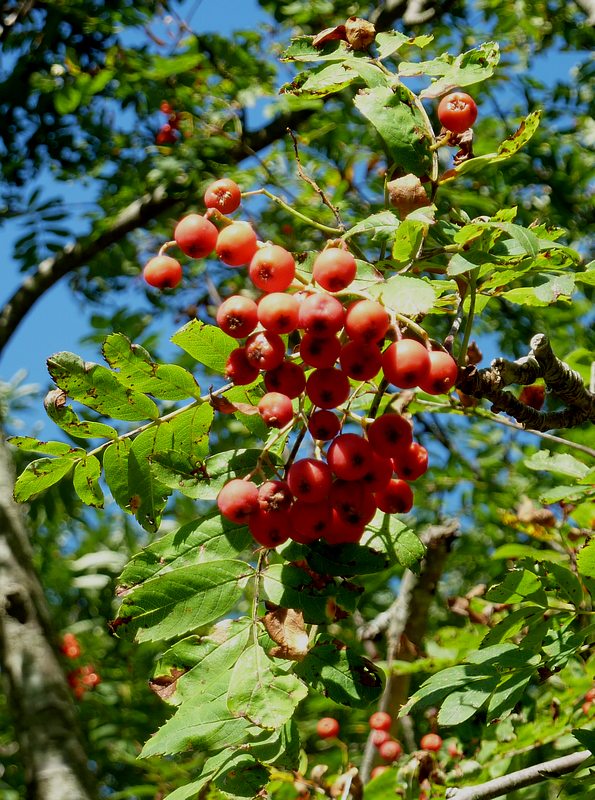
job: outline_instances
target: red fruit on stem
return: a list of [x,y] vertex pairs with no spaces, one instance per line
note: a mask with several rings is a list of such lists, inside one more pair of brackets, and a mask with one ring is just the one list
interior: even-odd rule
[[374,453],[371,467],[361,479],[363,485],[367,487],[370,492],[375,493],[385,488],[392,477],[393,473],[393,462],[390,458]]
[[470,95],[460,91],[451,93],[442,98],[439,104],[437,113],[439,121],[443,127],[455,133],[461,133],[470,128],[476,120],[478,111],[476,103]]
[[313,438],[320,441],[328,441],[334,438],[341,431],[341,420],[331,410],[321,409],[312,413],[308,423],[308,428]]
[[250,516],[256,513],[260,510],[258,490],[255,484],[250,481],[235,478],[229,481],[220,491],[217,498],[217,504],[221,514],[231,521],[238,523],[246,523]]
[[185,254],[195,259],[204,258],[210,255],[214,250],[220,234],[214,224],[204,217],[197,214],[189,214],[178,222],[174,230],[174,238],[177,244]]
[[372,714],[369,719],[369,725],[371,729],[385,731],[389,731],[392,724],[392,717],[387,712],[381,711],[377,711]]
[[398,513],[406,513],[410,511],[413,505],[413,493],[409,485],[404,481],[400,479],[392,479],[384,489],[374,495],[378,508],[385,513],[391,514]]
[[258,318],[263,327],[272,332],[279,334],[285,334],[294,331],[298,326],[298,322],[299,304],[295,296],[279,292],[273,292],[262,297],[258,304]]
[[390,733],[386,730],[373,730],[371,733],[371,739],[372,743],[375,747],[379,747],[385,742],[391,739]]
[[301,340],[299,350],[300,355],[305,364],[319,368],[329,368],[334,366],[341,351],[341,343],[337,336],[333,334],[329,335],[320,335],[313,333],[304,333]]
[[249,223],[242,221],[238,221],[222,229],[218,234],[215,247],[216,254],[222,262],[231,267],[239,267],[249,263],[257,250],[257,236]]
[[319,719],[316,729],[319,737],[324,739],[329,738],[334,738],[338,736],[340,728],[338,721],[336,719],[329,717]]
[[285,395],[277,392],[268,392],[260,400],[258,404],[258,411],[260,416],[268,427],[279,428],[285,427],[294,417],[294,412],[291,399]]
[[388,330],[390,319],[386,309],[379,302],[368,300],[358,300],[348,306],[345,317],[345,331],[352,340],[362,340],[369,343],[376,343],[383,339]]
[[291,253],[279,245],[267,245],[254,252],[249,265],[249,276],[256,287],[266,292],[283,292],[290,286],[295,276],[295,262]]
[[264,382],[265,386],[268,391],[277,391],[282,393],[293,399],[297,398],[304,391],[306,384],[306,378],[302,367],[294,362],[288,361],[283,361],[279,366],[272,370],[267,371],[264,377]]
[[385,765],[379,765],[375,767],[371,770],[370,776],[371,780],[375,779],[389,769],[389,767]]
[[311,294],[302,301],[299,310],[299,327],[310,333],[321,335],[331,335],[336,333],[344,326],[345,312],[342,304],[338,299],[324,294]]
[[338,369],[332,368],[320,368],[313,371],[309,376],[306,383],[306,393],[314,405],[324,409],[331,409],[339,406],[346,401],[349,396],[350,390],[350,386],[348,377],[345,373]]
[[278,480],[271,480],[263,483],[258,489],[258,497],[261,510],[271,511],[288,510],[291,506],[293,501],[293,497],[290,489],[286,481]]
[[289,538],[290,526],[290,521],[289,510],[269,511],[261,509],[249,517],[248,522],[249,529],[254,539],[263,546],[269,548],[273,548],[285,542]]
[[257,379],[259,375],[259,367],[249,361],[244,347],[240,347],[233,350],[228,357],[225,368],[225,377],[236,385],[246,385],[251,383]]
[[294,497],[308,503],[317,503],[327,499],[332,483],[331,471],[327,463],[313,458],[306,458],[294,462],[288,470],[287,482]]
[[312,503],[301,500],[296,500],[291,508],[290,515],[292,529],[291,538],[302,544],[309,544],[327,533],[332,523],[332,511],[326,499],[320,502]]
[[238,185],[232,180],[228,178],[222,178],[209,185],[204,194],[204,203],[207,208],[215,208],[223,214],[228,214],[233,212],[241,205],[241,191]]
[[239,295],[235,295],[224,300],[217,311],[216,318],[217,323],[220,329],[229,335],[237,339],[243,338],[247,336],[255,329],[258,322],[258,316],[257,305],[252,299]]
[[401,755],[403,751],[399,742],[395,740],[390,739],[379,746],[379,753],[382,758],[387,761],[392,762],[398,759]]
[[416,442],[412,442],[409,448],[399,451],[398,455],[392,459],[394,470],[398,477],[407,481],[412,481],[417,479],[427,471],[428,467],[428,453],[425,447]]
[[367,428],[366,432],[368,440],[376,453],[385,457],[392,457],[398,455],[400,451],[409,447],[413,440],[413,433],[411,423],[404,417],[396,413],[386,413],[372,422]]
[[347,481],[353,481],[360,480],[370,469],[373,463],[373,449],[369,442],[359,435],[352,433],[345,433],[336,437],[331,444],[327,453],[327,462],[331,470],[337,477]]
[[338,509],[332,508],[332,520],[330,528],[323,536],[326,541],[330,544],[356,543],[360,541],[365,530],[365,524],[352,524],[339,514]]
[[366,526],[375,515],[377,508],[373,495],[360,481],[349,481],[338,479],[332,486],[330,494],[330,501],[332,506],[343,520],[354,526],[361,525]]
[[152,257],[143,268],[143,277],[146,282],[153,287],[161,289],[168,288],[174,288],[179,284],[182,279],[182,268],[179,262],[175,259],[165,255]]
[[430,359],[428,351],[425,346],[415,340],[403,339],[390,345],[382,354],[382,368],[387,381],[399,388],[406,389],[413,388],[419,385],[420,381],[424,380],[430,369]]
[[173,108],[169,102],[165,100],[163,100],[160,104],[160,111],[168,116],[172,114],[173,112]]
[[458,366],[452,357],[448,353],[437,350],[435,351],[429,351],[430,365],[429,371],[423,379],[419,383],[419,388],[429,394],[436,395],[448,392],[455,385],[458,374]]
[[442,746],[443,742],[442,738],[438,734],[430,733],[423,736],[420,741],[420,745],[421,749],[432,752],[436,752],[440,750]]
[[329,292],[339,292],[351,284],[356,275],[357,268],[355,259],[351,253],[340,248],[332,247],[319,254],[313,263],[312,274],[315,281]]
[[585,695],[585,700],[587,701],[591,701],[595,700],[595,688],[590,688]]
[[284,361],[286,349],[285,344],[279,335],[265,330],[254,332],[247,337],[245,344],[246,356],[249,362],[259,369],[264,370],[270,370],[279,366]]
[[360,381],[366,381],[375,377],[380,370],[382,363],[382,355],[378,346],[374,344],[367,344],[362,340],[350,341],[342,347],[339,359],[342,370],[351,378]]

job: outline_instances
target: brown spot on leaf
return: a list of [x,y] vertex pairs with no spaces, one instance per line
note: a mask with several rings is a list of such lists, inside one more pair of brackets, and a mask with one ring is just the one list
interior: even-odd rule
[[177,686],[177,680],[188,670],[180,669],[173,667],[169,675],[158,676],[150,680],[149,681],[149,688],[164,701],[170,698],[175,693]]
[[263,623],[269,635],[278,645],[270,650],[270,655],[275,657],[301,661],[308,652],[308,634],[305,629],[303,614],[300,610],[277,607],[268,611],[263,618]]
[[313,46],[318,48],[324,46],[327,42],[335,40],[342,40],[347,41],[346,32],[346,25],[337,25],[339,26],[330,27],[325,29],[320,32],[313,38],[312,43]]

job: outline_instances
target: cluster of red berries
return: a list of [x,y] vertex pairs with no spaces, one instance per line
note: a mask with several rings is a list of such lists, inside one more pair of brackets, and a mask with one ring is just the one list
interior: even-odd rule
[[101,678],[92,665],[89,664],[78,667],[67,674],[67,680],[73,691],[76,698],[80,700],[86,692],[93,689],[101,682]]
[[161,145],[173,144],[178,140],[180,116],[173,108],[169,102],[165,100],[161,102],[160,111],[166,115],[168,119],[160,128],[155,138],[156,144]]
[[401,744],[390,736],[390,730],[392,723],[392,718],[387,712],[379,711],[371,715],[369,722],[372,743],[378,748],[379,754],[384,761],[391,763],[398,759],[402,755],[403,751]]
[[81,654],[81,648],[77,638],[73,633],[64,633],[60,646],[60,650],[66,658],[73,659],[77,659]]

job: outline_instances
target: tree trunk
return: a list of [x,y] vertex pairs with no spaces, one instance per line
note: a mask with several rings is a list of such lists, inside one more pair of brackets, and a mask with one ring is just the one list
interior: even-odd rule
[[13,712],[21,759],[25,770],[26,800],[92,800],[95,796],[94,780],[88,768],[86,755],[80,739],[73,700],[52,641],[49,609],[33,565],[32,554],[22,510],[12,501],[13,474],[11,457],[4,440],[0,436],[0,672],[3,676],[9,704]]

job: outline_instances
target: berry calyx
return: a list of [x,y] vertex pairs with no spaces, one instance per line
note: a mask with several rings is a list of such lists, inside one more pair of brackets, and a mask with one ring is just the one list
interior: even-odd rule
[[284,360],[286,348],[284,342],[279,335],[265,330],[251,333],[246,340],[245,347],[246,356],[249,362],[260,370],[269,370],[278,367]]
[[215,248],[218,239],[219,233],[214,224],[204,217],[197,214],[189,214],[178,222],[174,230],[174,238],[177,244],[185,254],[195,259],[204,258],[210,255]]
[[283,292],[290,286],[295,276],[295,262],[291,253],[279,245],[266,245],[252,254],[248,270],[250,278],[255,286],[265,292]]
[[234,212],[241,205],[241,191],[238,185],[232,180],[228,178],[222,178],[209,185],[204,194],[204,203],[207,208],[215,208],[223,214],[228,214]]
[[334,738],[338,736],[340,728],[338,721],[336,719],[329,717],[324,717],[317,721],[316,731],[319,737],[323,739]]
[[252,299],[239,295],[235,295],[224,300],[217,311],[216,320],[220,329],[234,338],[239,339],[246,337],[254,330],[258,322],[258,312],[256,303]]
[[179,262],[175,259],[165,255],[152,257],[143,268],[143,277],[146,282],[153,287],[161,289],[168,288],[174,288],[182,281],[182,268]]
[[258,489],[258,493],[259,503],[262,510],[270,511],[287,510],[291,507],[293,499],[291,491],[286,481],[278,480],[271,480],[263,483]]
[[432,733],[428,733],[422,737],[420,741],[420,745],[421,749],[432,752],[436,752],[440,750],[442,746],[443,742],[442,738],[438,734]]
[[461,133],[470,128],[474,123],[477,117],[478,111],[476,103],[471,96],[463,92],[453,92],[442,98],[439,104],[437,112],[439,121],[444,128],[455,133]]

